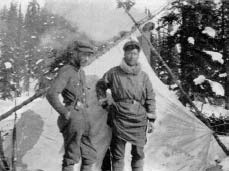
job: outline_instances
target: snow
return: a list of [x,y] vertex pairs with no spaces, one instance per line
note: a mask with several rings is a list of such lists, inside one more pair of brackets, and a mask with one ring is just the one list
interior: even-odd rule
[[213,38],[216,36],[216,32],[213,28],[209,27],[205,27],[205,28],[202,32],[203,34],[207,34],[209,36]]
[[180,26],[178,25],[173,25],[172,31],[168,34],[170,34],[170,36],[174,36],[175,34],[178,30]]
[[188,37],[188,41],[189,43],[194,45],[195,43],[195,41],[193,37]]
[[165,71],[162,71],[158,74],[160,75],[165,74]]
[[37,65],[43,61],[44,61],[44,59],[40,59],[36,62],[36,66]]
[[180,14],[180,11],[177,9],[173,9],[173,13],[176,14]]
[[[27,95],[27,93],[23,93],[21,97],[17,97],[16,99],[12,100],[0,100],[1,111],[0,115],[6,112],[12,108],[15,107],[15,102],[17,106],[19,104],[21,103],[30,97],[30,96]],[[34,103],[30,103],[30,104],[25,106],[17,111],[18,116],[20,119],[20,114],[31,108],[35,105],[37,104],[33,102]],[[13,120],[14,116],[15,115],[12,115],[5,119],[6,120]],[[30,92],[31,95],[34,95],[32,94],[34,93]],[[39,99],[38,99],[34,101],[39,101]]]
[[49,80],[52,80],[52,78],[47,76],[45,78]]
[[5,62],[4,64],[6,69],[8,69],[12,68],[12,64],[9,62]]
[[10,83],[16,85],[16,82],[11,80]]
[[219,165],[221,165],[223,170],[224,171],[229,171],[229,157],[224,158],[222,161],[221,161]]
[[195,84],[196,85],[202,84],[206,79],[206,77],[202,75],[199,75],[198,77],[193,80],[193,81]]
[[202,111],[203,114],[208,117],[212,116],[212,114],[216,115],[214,116],[218,118],[221,116],[225,117],[229,117],[229,111],[227,110],[222,106],[218,106],[209,104],[210,103],[205,103],[198,101],[194,101],[194,103],[200,111]]
[[184,4],[182,5],[188,5],[188,2],[186,1],[181,2]]
[[221,3],[221,0],[214,0],[214,3],[219,4],[217,3]]
[[225,91],[222,85],[219,83],[215,81],[209,80],[211,79],[206,79],[206,77],[202,75],[200,75],[195,79],[193,80],[196,86],[197,85],[201,84],[205,81],[208,81],[211,87],[213,92],[217,95],[224,96],[225,92]]
[[[11,108],[15,107],[15,103],[17,105],[21,103],[26,100],[33,95],[34,95],[34,88],[36,85],[38,80],[30,79],[30,87],[29,92],[22,93],[20,97],[15,98],[12,100],[6,99],[8,100],[1,100],[0,98],[0,104],[1,108],[0,115],[1,115],[6,112],[10,110]],[[20,118],[21,114],[29,109],[30,109],[39,104],[40,98],[38,98],[31,103],[25,106],[17,111],[18,118]],[[12,115],[7,118],[2,121],[6,121],[5,120],[8,122],[8,121],[12,121],[14,119],[14,115]],[[0,123],[0,127],[2,127],[1,125]],[[22,85],[22,82],[21,83]]]
[[177,84],[173,84],[169,86],[171,87],[169,88],[174,89],[178,87]]
[[217,95],[222,96],[224,96],[225,92],[225,91],[222,85],[219,83],[218,82],[207,79],[206,79],[209,83],[211,87],[213,92]]
[[179,42],[177,45],[176,43],[176,48],[178,53],[181,53],[181,44]]
[[225,92],[225,91],[222,85],[219,83],[218,82],[207,79],[206,78],[205,76],[201,75],[198,76],[198,77],[193,80],[196,86],[197,85],[204,83],[202,82],[208,81],[211,87],[213,92],[217,95],[224,96]]
[[221,73],[223,74],[219,74],[219,77],[227,77],[227,73]]
[[14,59],[12,58],[8,59],[12,62],[14,62]]
[[222,64],[224,63],[223,56],[221,53],[212,51],[203,50],[203,52],[204,52],[211,56],[213,61],[216,61]]

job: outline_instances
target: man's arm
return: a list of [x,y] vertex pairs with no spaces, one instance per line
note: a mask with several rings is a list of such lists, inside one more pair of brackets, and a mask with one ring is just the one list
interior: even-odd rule
[[85,103],[86,107],[88,107],[88,101],[87,96],[88,98],[88,93],[86,79],[85,71],[81,69],[80,71],[82,72],[80,73],[81,75],[82,84],[83,88],[83,94],[84,92],[83,97],[84,95],[83,99]]
[[106,73],[105,73],[103,77],[96,83],[96,92],[97,98],[99,101],[102,107],[106,108],[108,104],[107,100],[107,96],[106,91],[109,87],[110,89],[110,73],[108,72]]
[[52,106],[59,114],[63,116],[67,114],[68,112],[68,111],[64,105],[60,102],[59,95],[64,89],[66,86],[70,76],[68,72],[68,68],[64,67],[62,68],[61,68],[57,76],[53,81],[51,86],[47,93],[46,97],[49,102]]
[[146,97],[145,102],[145,106],[147,114],[147,116],[149,120],[149,121],[154,122],[156,118],[156,104],[155,95],[154,91],[152,87],[152,83],[150,81],[148,77],[148,75],[145,76],[147,76],[145,82]]

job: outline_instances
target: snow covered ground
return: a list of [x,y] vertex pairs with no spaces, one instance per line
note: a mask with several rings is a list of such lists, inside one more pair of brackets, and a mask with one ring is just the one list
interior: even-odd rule
[[221,161],[219,165],[222,166],[222,170],[225,171],[229,171],[229,157],[228,157],[226,158],[225,158]]
[[199,109],[204,114],[208,117],[212,116],[212,114],[216,115],[214,116],[218,118],[221,116],[225,117],[229,117],[229,110],[224,109],[222,106],[218,106],[209,104],[210,103],[203,104],[202,102],[196,101],[194,102],[195,104]]

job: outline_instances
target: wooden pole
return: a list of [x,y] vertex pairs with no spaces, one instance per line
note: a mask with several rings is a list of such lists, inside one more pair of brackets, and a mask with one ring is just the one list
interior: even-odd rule
[[[16,124],[17,120],[17,115],[16,111],[14,112],[15,116],[14,121],[14,125],[12,133],[12,162],[11,160],[12,164],[12,171],[16,171],[18,169],[16,168],[17,162],[17,124],[16,126],[17,122]],[[16,99],[17,95],[16,97],[16,90],[15,93],[15,107],[17,106]]]
[[9,171],[10,169],[10,167],[5,156],[3,149],[3,141],[1,131],[0,132],[0,170],[3,171]]
[[46,93],[49,88],[50,87],[48,87],[44,89],[39,91],[32,96],[26,100],[22,102],[22,103],[17,106],[14,107],[0,116],[0,121],[8,117],[14,113],[16,111],[20,109],[24,106],[28,104],[34,100],[40,97]]

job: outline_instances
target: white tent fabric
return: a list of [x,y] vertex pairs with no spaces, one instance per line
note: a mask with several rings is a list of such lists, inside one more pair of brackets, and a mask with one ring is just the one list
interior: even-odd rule
[[[140,62],[144,71],[149,75],[151,81],[156,94],[156,114],[158,118],[155,125],[155,129],[154,133],[148,135],[148,141],[145,147],[145,152],[146,156],[145,161],[144,171],[203,171],[208,167],[214,163],[215,158],[223,158],[225,155],[215,140],[212,135],[212,131],[196,118],[186,108],[182,106],[175,95],[168,90],[167,86],[163,84],[155,74],[148,63],[145,56],[141,51],[140,58]],[[34,170],[39,169],[47,171],[61,171],[61,159],[63,152],[62,145],[63,141],[56,125],[56,120],[58,115],[54,110],[50,111],[51,107],[46,100],[40,100],[31,110],[40,115],[44,122],[43,131],[37,142],[30,151],[25,154],[22,159],[22,162],[27,165],[27,170]],[[119,65],[123,57],[123,52],[122,48],[127,39],[125,39],[106,53],[97,59],[91,64],[84,68],[87,76],[89,89],[89,110],[91,122],[93,122],[94,140],[100,157],[94,169],[95,171],[99,170],[102,160],[102,158],[109,144],[110,138],[110,131],[106,124],[106,112],[99,107],[96,99],[94,87],[97,79],[102,77],[102,75],[112,67]],[[130,170],[130,162],[131,158],[130,153],[129,144],[126,151],[127,155],[125,165],[125,169],[126,171]],[[137,32],[131,36],[136,37],[139,33]],[[79,170],[79,165],[76,165],[75,170]]]

